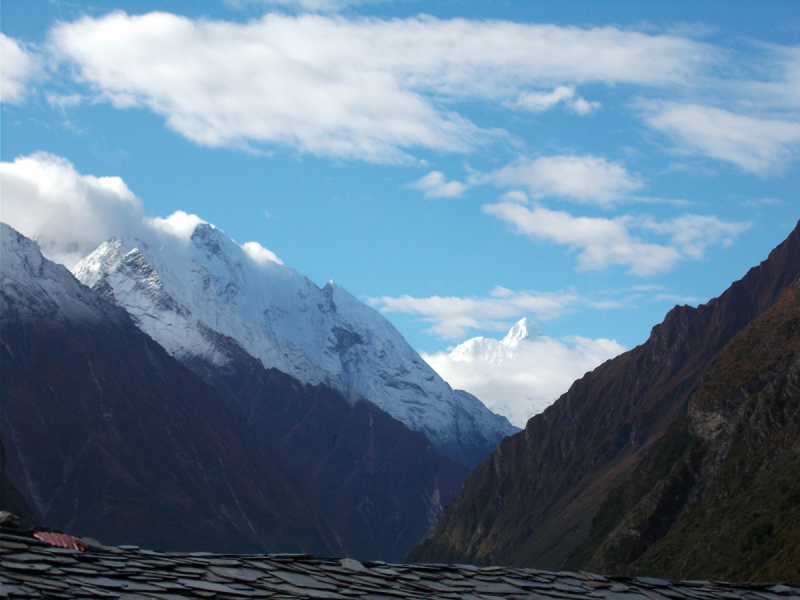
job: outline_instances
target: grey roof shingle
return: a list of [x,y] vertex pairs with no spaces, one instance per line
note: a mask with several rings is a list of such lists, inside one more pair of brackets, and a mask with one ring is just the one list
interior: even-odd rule
[[87,540],[89,551],[54,547],[24,534],[5,531],[0,534],[0,598],[104,598],[124,600],[206,598],[239,600],[243,598],[367,600],[436,599],[469,600],[536,600],[600,598],[626,600],[714,599],[719,598],[755,600],[800,599],[800,587],[777,584],[736,584],[702,581],[671,582],[647,577],[634,578],[606,577],[589,573],[558,572],[500,567],[478,568],[469,565],[361,563],[352,559],[328,559],[305,555],[219,555],[204,553],[166,553],[143,550],[133,546],[106,547]]

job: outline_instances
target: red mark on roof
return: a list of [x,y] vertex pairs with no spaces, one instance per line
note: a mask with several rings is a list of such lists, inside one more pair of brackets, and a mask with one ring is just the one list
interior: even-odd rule
[[74,549],[83,551],[87,550],[87,546],[81,542],[79,538],[65,534],[49,532],[34,532],[34,537],[53,546],[64,548]]

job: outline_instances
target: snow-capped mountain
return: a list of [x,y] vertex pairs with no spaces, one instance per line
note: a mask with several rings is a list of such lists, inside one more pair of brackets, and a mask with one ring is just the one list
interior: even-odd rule
[[364,398],[408,426],[425,434],[440,453],[472,467],[488,455],[501,438],[516,431],[506,418],[492,413],[476,397],[450,387],[407,343],[399,332],[381,315],[332,282],[321,288],[294,270],[272,261],[256,261],[213,224],[198,224],[189,238],[161,244],[132,238],[108,240],[72,269],[77,279],[128,310],[139,327],[184,363],[198,358],[216,365],[226,362],[226,350],[220,347],[221,334],[232,338],[268,368],[274,367],[308,384],[324,383],[342,392],[351,403]]
[[603,362],[619,354],[624,348],[612,340],[583,338],[578,336],[556,339],[547,336],[537,324],[524,317],[513,326],[502,340],[483,337],[472,338],[449,350],[431,355],[423,354],[423,358],[451,385],[468,391],[480,397],[487,407],[494,412],[506,416],[515,426],[524,426],[530,417],[543,411],[568,389],[572,382]]
[[56,322],[105,322],[112,326],[118,325],[126,316],[116,308],[103,301],[94,293],[87,289],[63,266],[44,259],[37,243],[22,235],[6,224],[0,222],[0,254],[2,258],[2,269],[0,273],[0,286],[3,292],[0,296],[0,314],[10,319],[23,320],[33,318],[41,318]]
[[450,354],[455,358],[472,358],[493,363],[499,363],[514,357],[522,341],[532,341],[545,334],[536,323],[524,317],[513,326],[502,340],[497,340],[492,338],[478,337],[470,339],[454,348]]
[[34,513],[31,517],[40,524],[78,534],[99,537],[109,544],[130,543],[175,550],[215,548],[225,552],[314,552],[338,555],[345,552],[338,535],[288,461],[240,418],[219,392],[205,383],[134,325],[128,313],[81,284],[66,268],[43,257],[36,243],[0,222],[0,443],[3,447],[0,476],[16,488]]

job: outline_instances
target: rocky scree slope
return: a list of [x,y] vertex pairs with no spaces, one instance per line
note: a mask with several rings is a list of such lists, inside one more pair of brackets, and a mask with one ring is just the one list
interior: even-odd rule
[[645,343],[609,361],[575,382],[568,392],[542,413],[531,418],[523,431],[503,440],[496,451],[469,475],[458,497],[446,507],[433,535],[407,557],[412,561],[458,562],[560,569],[589,533],[592,520],[609,491],[621,485],[676,418],[683,415],[705,369],[736,333],[777,302],[781,295],[800,274],[800,236],[797,228],[769,256],[717,298],[695,308],[677,305],[653,331]]
[[311,385],[322,383],[341,392],[351,404],[366,399],[412,429],[423,433],[440,453],[471,467],[483,460],[503,437],[517,431],[506,418],[490,412],[479,400],[464,391],[454,390],[431,369],[383,316],[331,282],[321,289],[293,270],[271,261],[256,262],[225,234],[209,224],[198,224],[189,240],[171,240],[163,244],[137,239],[110,239],[72,270],[79,280],[127,310],[138,326],[178,359],[187,363],[196,357],[221,367],[227,359],[217,346],[219,333],[235,341],[267,368],[275,368]]
[[343,554],[331,528],[282,456],[245,426],[216,392],[137,328],[124,310],[108,303],[76,280],[66,269],[43,258],[36,244],[4,224],[0,226],[0,432],[5,448],[5,475],[34,511],[38,524],[99,538],[111,543],[131,543],[164,550],[211,550],[219,552],[293,551]]
[[605,573],[632,573],[671,578],[800,581],[800,283],[793,284],[777,304],[733,338],[706,371],[685,415],[675,421],[647,458],[640,463],[629,482],[611,492],[595,518],[590,535],[569,561],[576,567],[598,569]]

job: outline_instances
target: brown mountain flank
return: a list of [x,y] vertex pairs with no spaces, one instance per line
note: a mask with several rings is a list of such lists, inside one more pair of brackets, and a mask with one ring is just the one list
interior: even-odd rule
[[729,287],[721,296],[695,308],[677,305],[652,332],[647,342],[609,361],[575,382],[569,391],[543,413],[530,419],[524,431],[503,440],[496,451],[470,474],[457,498],[446,507],[433,535],[408,556],[410,561],[460,562],[560,569],[589,533],[592,520],[609,492],[624,482],[677,418],[684,414],[705,370],[725,345],[752,320],[774,305],[800,273],[800,235],[796,227],[785,241],[771,252],[767,259]]

